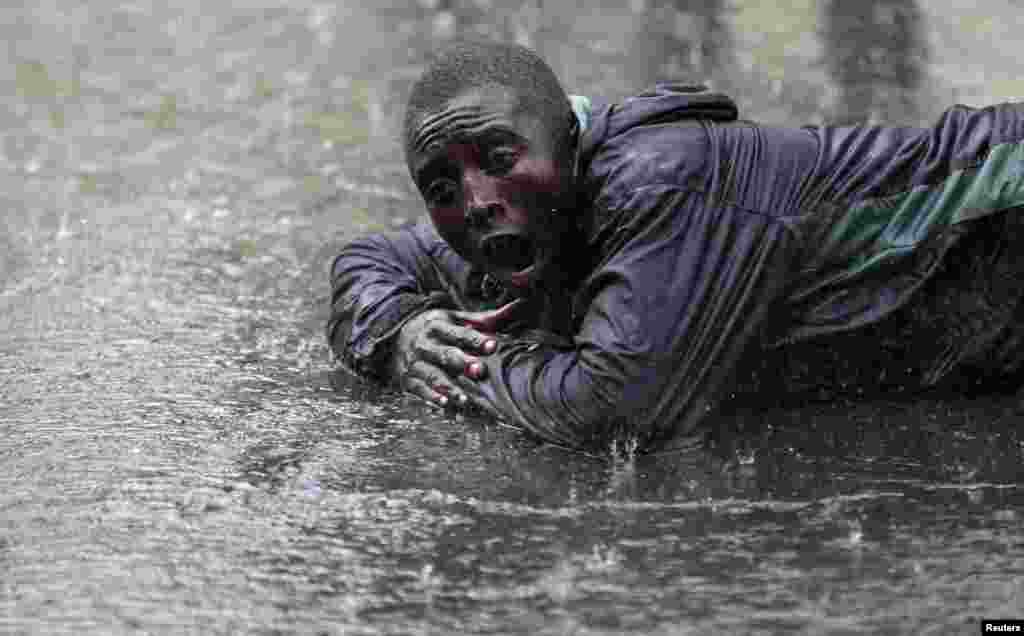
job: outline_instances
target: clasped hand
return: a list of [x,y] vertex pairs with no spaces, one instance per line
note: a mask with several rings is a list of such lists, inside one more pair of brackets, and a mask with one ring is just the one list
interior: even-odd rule
[[523,301],[517,300],[496,310],[485,312],[465,312],[434,309],[426,311],[410,320],[403,326],[398,335],[392,359],[392,375],[405,390],[433,403],[444,406],[475,407],[488,412],[492,410],[479,383],[486,379],[487,368],[479,356],[492,354],[497,350],[498,342],[494,334],[501,325],[509,321]]

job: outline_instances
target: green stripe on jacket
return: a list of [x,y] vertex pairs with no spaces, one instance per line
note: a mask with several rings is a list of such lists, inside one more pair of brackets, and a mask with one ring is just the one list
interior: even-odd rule
[[946,227],[1024,205],[1024,142],[995,145],[981,164],[956,171],[940,183],[932,186],[922,186],[895,196],[863,201],[853,206],[832,228],[818,253],[830,262],[846,262],[843,273],[831,279],[832,284],[860,276],[888,265]]

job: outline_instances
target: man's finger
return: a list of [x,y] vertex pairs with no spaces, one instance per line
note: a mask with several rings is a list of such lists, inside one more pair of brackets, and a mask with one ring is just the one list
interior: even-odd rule
[[438,322],[433,325],[433,335],[446,342],[457,346],[465,351],[479,352],[485,354],[493,353],[497,348],[497,342],[494,337],[470,327],[461,326],[453,323]]
[[443,406],[447,406],[451,400],[447,396],[431,387],[430,384],[416,377],[411,377],[404,380],[403,384],[406,391],[415,395],[431,403]]
[[453,376],[464,374],[475,379],[485,378],[486,368],[477,358],[467,355],[463,350],[456,347],[437,344],[422,346],[419,352],[421,358],[441,367]]
[[465,407],[474,408],[491,416],[500,419],[500,415],[487,398],[483,388],[483,384],[462,376],[454,380],[466,397]]
[[502,325],[512,321],[517,317],[526,304],[526,299],[519,298],[494,310],[483,312],[463,312],[455,311],[450,314],[457,321],[462,322],[481,332],[493,333],[499,330]]
[[[457,406],[465,404],[468,400],[464,390],[458,387],[454,380],[459,375],[450,375],[443,369],[425,360],[420,359],[414,362],[407,372],[407,380],[410,384],[421,383],[427,386],[435,401],[439,404]],[[447,398],[442,400],[438,395]]]

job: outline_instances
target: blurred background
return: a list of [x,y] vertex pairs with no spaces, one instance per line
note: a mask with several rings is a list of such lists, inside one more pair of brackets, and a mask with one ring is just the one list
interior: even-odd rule
[[[465,35],[512,41],[534,48],[546,58],[571,90],[613,100],[664,79],[698,80],[736,95],[747,117],[770,123],[881,121],[915,123],[934,117],[945,105],[957,102],[982,103],[1019,97],[1011,20],[1021,8],[1011,0],[987,6],[985,13],[956,0],[922,3],[911,0],[787,0],[769,5],[741,0],[658,0],[495,3],[483,0],[422,0],[417,3],[380,3],[368,24],[344,15],[331,66],[370,80],[384,78],[401,97],[401,84],[416,74],[425,51],[438,42]],[[370,31],[394,35],[364,43],[361,34]]]
[[[881,121],[915,123],[932,118],[949,102],[986,103],[1020,96],[1011,26],[1020,7],[1011,0],[998,0],[983,13],[956,0],[922,3],[911,0],[787,0],[769,5],[741,0],[658,0],[495,3],[483,0],[425,0],[378,6],[367,24],[350,15],[339,15],[339,36],[330,65],[371,81],[385,79],[401,98],[401,84],[416,74],[425,51],[438,42],[465,35],[512,41],[534,48],[547,58],[570,90],[612,99],[640,90],[660,79],[702,80],[737,96],[747,117],[770,123]],[[366,31],[393,35],[364,42]]]

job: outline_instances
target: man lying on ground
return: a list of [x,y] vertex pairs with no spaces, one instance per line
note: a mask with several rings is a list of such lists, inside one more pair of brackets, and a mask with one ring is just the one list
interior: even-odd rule
[[731,99],[696,88],[664,85],[614,105],[595,107],[585,98],[568,97],[549,67],[527,48],[498,43],[462,43],[441,51],[412,90],[403,127],[407,165],[428,209],[430,221],[387,235],[366,236],[349,244],[332,264],[332,310],[327,330],[332,349],[344,365],[360,374],[397,382],[410,393],[452,408],[477,408],[558,444],[584,446],[626,436],[653,450],[694,431],[728,390],[740,357],[889,324],[898,315],[900,328],[929,336],[893,364],[925,386],[967,367],[987,376],[1015,374],[1024,359],[1021,299],[1024,292],[1024,233],[1016,207],[1024,204],[1024,106],[953,107],[931,128],[871,126],[782,128],[740,121]]

